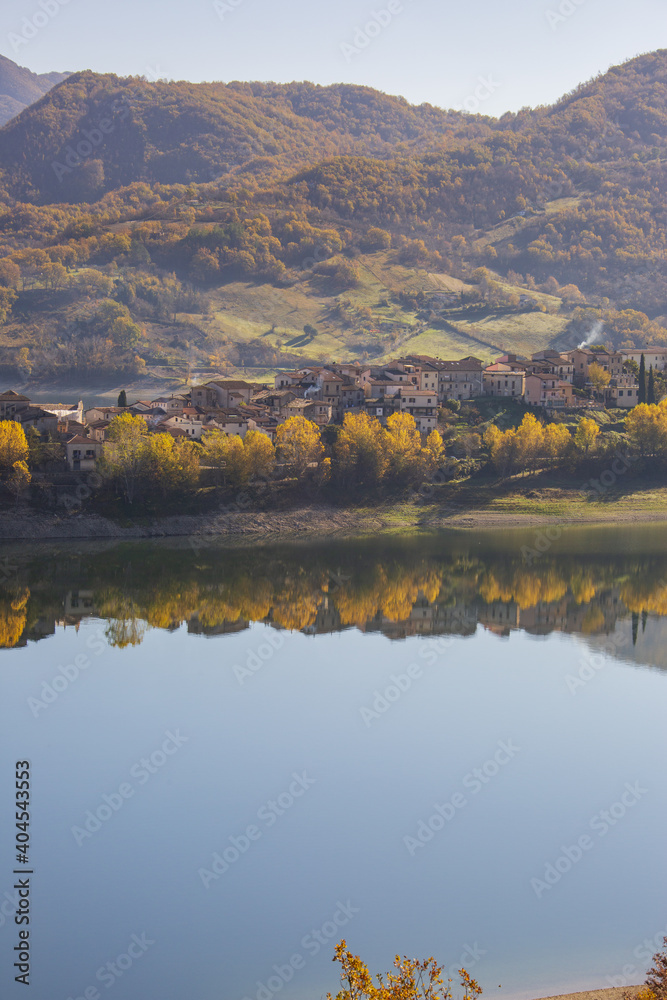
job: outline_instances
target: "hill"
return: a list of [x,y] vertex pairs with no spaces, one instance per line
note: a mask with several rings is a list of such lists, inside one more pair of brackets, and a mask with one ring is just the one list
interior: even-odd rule
[[60,73],[35,74],[26,68],[18,65],[6,57],[0,54],[0,127],[17,116],[23,110],[43,96],[51,88],[65,79],[68,74]]
[[274,368],[302,358],[382,358],[405,350],[453,356],[571,347],[594,335],[617,346],[667,342],[667,50],[634,59],[585,84],[555,104],[494,119],[449,112],[349,85],[150,82],[82,72],[67,78],[0,131],[0,315],[7,314],[0,332],[0,363],[54,376],[59,372],[151,370],[183,376],[194,369]]
[[[238,172],[247,180],[270,176],[335,155],[354,152],[382,156],[391,155],[402,144],[415,149],[431,136],[444,135],[464,119],[456,112],[444,112],[427,105],[415,108],[401,98],[390,97],[368,88],[346,85],[323,87],[307,83],[297,84],[148,82],[142,78],[123,79],[87,71],[74,74],[1,132],[0,163],[11,196],[42,202],[77,201],[90,194],[97,196],[136,180],[151,184],[200,183]],[[52,168],[53,161],[65,161],[68,146],[75,146],[107,119],[110,123],[98,156],[103,168],[94,190],[85,192],[77,184],[63,184]]]

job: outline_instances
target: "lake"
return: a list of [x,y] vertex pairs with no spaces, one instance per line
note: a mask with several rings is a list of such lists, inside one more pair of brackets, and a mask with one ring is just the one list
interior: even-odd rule
[[[455,974],[463,964],[489,997],[528,998],[641,981],[667,927],[667,786],[667,529],[653,526],[594,529],[426,535],[242,546],[196,541],[8,546],[0,552],[1,821],[0,864],[0,970],[2,997],[23,996],[13,965],[18,938],[16,870],[30,871],[30,994],[38,1000],[115,997],[125,1000],[315,1000],[339,988],[333,948],[342,937],[374,972],[388,971],[395,954],[436,958]],[[14,833],[14,764],[31,764],[29,868],[19,863]]]

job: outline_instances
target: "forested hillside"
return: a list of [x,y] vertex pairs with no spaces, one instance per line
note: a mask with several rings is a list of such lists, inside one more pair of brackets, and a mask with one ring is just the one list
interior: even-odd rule
[[133,370],[148,366],[273,366],[307,357],[381,357],[402,348],[446,355],[575,345],[595,331],[614,345],[664,341],[667,283],[667,50],[639,57],[582,86],[555,104],[493,119],[439,110],[353,86],[149,82],[83,72],[72,75],[0,131],[0,318],[0,365],[23,364],[23,371]]
[[38,100],[51,88],[66,78],[67,74],[54,72],[45,74],[36,74],[5,57],[0,54],[0,126],[5,124],[28,106]]

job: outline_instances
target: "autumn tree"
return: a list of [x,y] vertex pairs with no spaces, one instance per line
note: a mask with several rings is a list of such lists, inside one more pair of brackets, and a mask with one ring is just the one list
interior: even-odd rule
[[132,503],[142,479],[145,475],[147,466],[147,439],[148,431],[146,423],[142,417],[125,413],[114,418],[108,428],[101,464],[102,471],[109,479],[118,483],[127,501]]
[[247,483],[249,477],[248,454],[245,449],[243,441],[239,435],[230,435],[218,429],[213,429],[203,433],[201,447],[201,464],[218,470],[218,480],[222,479],[224,486],[241,487]]
[[356,414],[345,413],[342,427],[334,446],[334,455],[337,474],[344,484],[356,486],[362,485],[377,486],[384,479],[389,463],[387,433],[378,421],[365,412]]
[[609,372],[605,370],[602,366],[594,362],[588,367],[588,378],[594,390],[596,396],[602,394],[611,381],[611,376]]
[[[346,943],[344,939],[336,946],[334,960],[341,965],[340,979],[342,988],[334,997],[327,993],[327,1000],[451,1000],[452,995],[449,980],[443,981],[443,969],[433,957],[422,961],[396,956],[394,962],[395,972],[373,977],[361,959],[346,948]],[[476,981],[471,978],[465,969],[460,969],[459,974],[464,993],[464,1000],[475,1000],[483,992]]]
[[653,965],[647,974],[646,985],[650,991],[654,1000],[667,1000],[667,935],[663,940],[663,950],[653,955]]
[[249,430],[246,434],[243,442],[248,472],[251,479],[255,478],[266,479],[272,476],[275,466],[275,448],[268,435],[256,430]]
[[578,423],[574,438],[574,443],[576,448],[587,456],[595,446],[597,439],[600,434],[600,427],[595,421],[589,418],[582,417]]
[[503,478],[513,472],[517,461],[518,448],[516,431],[513,429],[503,432],[493,423],[484,434],[484,442],[489,450],[489,455],[494,466]]
[[[442,436],[438,430],[434,429],[429,434],[422,452],[422,457],[427,474],[431,474],[437,470],[442,464],[445,458],[445,447]],[[477,435],[472,435],[469,437],[475,437],[481,447],[481,438]],[[471,450],[475,445],[471,443]]]
[[391,475],[399,482],[411,482],[418,478],[422,468],[420,460],[421,454],[421,437],[414,418],[410,413],[392,413],[387,420],[387,434],[386,438]]
[[626,431],[634,448],[642,455],[649,456],[655,456],[667,454],[667,400],[663,400],[659,405],[639,404],[628,413],[625,423]]
[[0,287],[0,325],[5,323],[17,298],[17,293],[11,288]]
[[544,429],[542,425],[532,413],[526,413],[521,424],[517,429],[515,438],[516,448],[516,460],[519,467],[522,471],[535,468],[544,450]]
[[197,487],[200,473],[199,446],[194,442],[185,438],[176,439],[168,432],[149,435],[145,443],[145,454],[144,458],[146,479],[151,489],[159,490],[165,498],[171,493],[181,493],[192,491]]
[[18,289],[20,283],[21,275],[20,268],[16,262],[9,257],[0,258],[0,286],[5,288]]
[[302,477],[310,464],[319,463],[324,453],[319,426],[302,416],[296,416],[288,419],[278,427],[276,434],[276,449],[280,460],[293,470],[297,477]]
[[546,457],[555,463],[562,459],[566,454],[572,442],[572,437],[567,427],[563,424],[551,423],[546,426],[544,430],[544,453]]
[[22,426],[14,421],[0,421],[0,475],[7,476],[11,475],[11,471],[14,467],[15,463],[20,462],[27,463],[29,456],[29,447],[25,432]]

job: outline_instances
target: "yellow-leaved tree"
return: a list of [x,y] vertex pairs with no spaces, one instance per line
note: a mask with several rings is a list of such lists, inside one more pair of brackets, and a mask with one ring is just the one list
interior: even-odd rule
[[484,442],[489,450],[491,461],[503,478],[510,474],[516,466],[518,449],[517,444],[517,432],[513,429],[503,432],[493,423],[484,434]]
[[588,367],[588,379],[594,389],[596,396],[604,392],[604,390],[609,384],[611,380],[611,376],[609,372],[605,370],[602,366],[594,362]]
[[641,454],[647,456],[654,456],[667,454],[667,399],[656,405],[646,404],[639,404],[627,415],[625,423],[626,430],[635,449]]
[[582,417],[578,423],[574,439],[575,446],[586,455],[594,448],[598,437],[600,433],[600,427],[595,421],[589,418]]
[[553,423],[547,425],[544,430],[544,450],[545,456],[553,462],[557,462],[565,456],[572,442],[572,437],[566,425]]
[[348,486],[369,485],[377,485],[383,480],[388,468],[388,460],[387,433],[377,419],[371,417],[368,413],[363,412],[357,414],[345,413],[343,423],[334,447],[337,472],[342,482]]
[[225,485],[239,487],[247,483],[249,476],[248,458],[243,441],[239,435],[230,435],[218,429],[214,429],[205,433],[202,438],[202,453],[201,460],[203,465],[218,470],[218,481],[222,480]]
[[392,413],[387,420],[387,444],[391,475],[400,482],[412,482],[419,478],[422,471],[421,459],[421,436],[417,428],[414,417],[407,413]]
[[170,493],[174,493],[194,490],[198,484],[200,468],[199,455],[199,446],[194,442],[185,438],[174,439],[173,435],[166,433],[158,433],[149,436],[146,443],[146,455],[147,471],[151,487],[160,490],[165,497]]
[[294,473],[299,478],[303,476],[308,466],[314,463],[319,463],[324,453],[319,427],[301,415],[290,418],[278,427],[276,434],[276,449],[280,458]]
[[[443,981],[443,969],[433,957],[422,961],[396,956],[394,962],[395,972],[373,977],[361,959],[346,948],[346,943],[344,939],[336,946],[334,961],[341,963],[341,990],[334,997],[327,993],[327,1000],[451,1000],[452,995],[449,980]],[[475,1000],[483,991],[464,969],[460,969],[459,974],[464,992],[464,1000]]]
[[275,466],[275,448],[270,438],[265,434],[259,431],[249,430],[246,434],[243,442],[248,472],[251,478],[269,478],[273,473]]
[[428,474],[435,472],[442,464],[445,458],[445,447],[442,436],[438,430],[434,429],[429,434],[422,452],[422,457],[425,470]]
[[18,422],[5,420],[0,422],[0,474],[8,474],[16,462],[27,462],[29,455],[29,449],[27,439],[23,428]]
[[542,425],[532,413],[526,413],[520,425],[516,431],[516,460],[519,467],[522,471],[528,471],[536,467],[544,449],[544,429]]
[[133,503],[137,489],[146,474],[148,453],[147,443],[148,429],[145,420],[141,417],[125,413],[114,418],[109,425],[101,465],[101,469],[106,476],[119,485],[127,501]]

